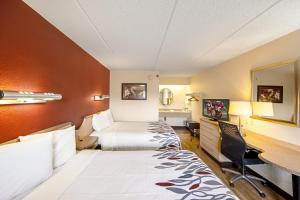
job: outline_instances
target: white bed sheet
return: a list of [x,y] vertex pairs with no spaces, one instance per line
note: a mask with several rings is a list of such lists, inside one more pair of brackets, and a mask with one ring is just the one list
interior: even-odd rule
[[[160,199],[167,200],[172,200],[195,199],[195,195],[201,195],[201,189],[206,194],[198,199],[211,199],[211,194],[220,197],[217,199],[237,199],[222,183],[221,181],[212,174],[208,175],[203,172],[210,172],[206,165],[200,164],[196,170],[201,170],[201,174],[194,170],[194,176],[187,175],[184,171],[189,170],[187,166],[178,170],[170,166],[179,162],[169,157],[180,156],[174,151],[175,154],[166,156],[153,156],[162,153],[155,151],[139,151],[135,152],[129,151],[96,151],[86,150],[79,153],[56,174],[29,194],[24,200],[58,200],[101,200],[156,200]],[[192,157],[183,158],[180,162],[187,161],[190,162],[196,158],[193,153]],[[202,176],[201,182],[198,186],[203,189],[191,188],[200,182],[200,176]],[[173,182],[173,186],[169,187],[161,186],[167,183]],[[179,186],[183,181],[188,182],[187,186]],[[207,191],[207,186],[215,187],[211,191]],[[177,151],[184,156],[183,152],[189,151]],[[189,183],[192,180],[196,180],[196,182]]]
[[[148,130],[151,129],[149,122],[114,122],[111,126],[99,132],[94,131],[91,135],[99,137],[99,144],[101,144],[102,150],[156,150],[160,148],[165,144],[164,140],[170,139],[175,145],[176,143],[179,149],[180,147],[180,139],[174,134],[169,134],[168,138],[162,135],[158,135],[158,133],[155,133]],[[154,136],[160,137],[160,139],[154,138]]]

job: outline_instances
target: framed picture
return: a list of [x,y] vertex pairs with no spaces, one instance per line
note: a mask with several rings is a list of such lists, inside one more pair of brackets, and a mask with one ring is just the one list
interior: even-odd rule
[[262,85],[258,85],[257,88],[257,101],[260,102],[266,102],[279,103],[283,103],[283,86],[272,86]]
[[145,83],[122,83],[122,100],[147,100],[147,84]]
[[230,100],[228,99],[203,99],[202,114],[203,116],[214,119],[215,120],[221,120],[228,121],[229,119],[229,113],[228,115],[229,108],[229,104]]

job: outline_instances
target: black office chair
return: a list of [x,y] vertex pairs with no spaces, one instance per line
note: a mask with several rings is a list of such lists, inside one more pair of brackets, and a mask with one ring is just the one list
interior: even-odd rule
[[263,164],[264,162],[259,159],[258,156],[259,152],[253,149],[248,148],[246,143],[241,135],[237,126],[235,125],[219,121],[219,126],[221,130],[221,153],[227,157],[234,164],[238,167],[239,171],[235,171],[231,169],[227,168],[222,168],[222,172],[226,171],[237,175],[229,181],[230,186],[234,187],[234,183],[239,180],[242,179],[246,180],[249,184],[255,188],[261,197],[265,197],[264,192],[251,180],[256,180],[260,181],[264,184],[266,184],[266,180],[247,174],[246,173],[246,166],[249,165]]

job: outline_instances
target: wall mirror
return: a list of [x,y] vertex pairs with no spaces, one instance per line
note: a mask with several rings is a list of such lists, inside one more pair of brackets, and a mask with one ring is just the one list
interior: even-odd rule
[[256,68],[257,69],[252,70],[252,97],[253,107],[253,116],[256,117],[271,119],[271,120],[291,123],[293,124],[297,124],[297,117],[298,113],[297,104],[297,81],[296,66],[296,62],[292,61],[290,62],[283,62],[278,64]]
[[167,88],[164,88],[160,90],[160,103],[165,106],[170,105],[172,104],[173,100],[173,94],[171,90]]

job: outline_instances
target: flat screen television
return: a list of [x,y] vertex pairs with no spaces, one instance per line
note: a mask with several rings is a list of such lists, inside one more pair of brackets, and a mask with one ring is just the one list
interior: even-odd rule
[[203,99],[203,113],[202,111],[203,116],[204,116],[216,121],[219,120],[228,121],[229,119],[229,113],[228,115],[229,107],[229,99]]

